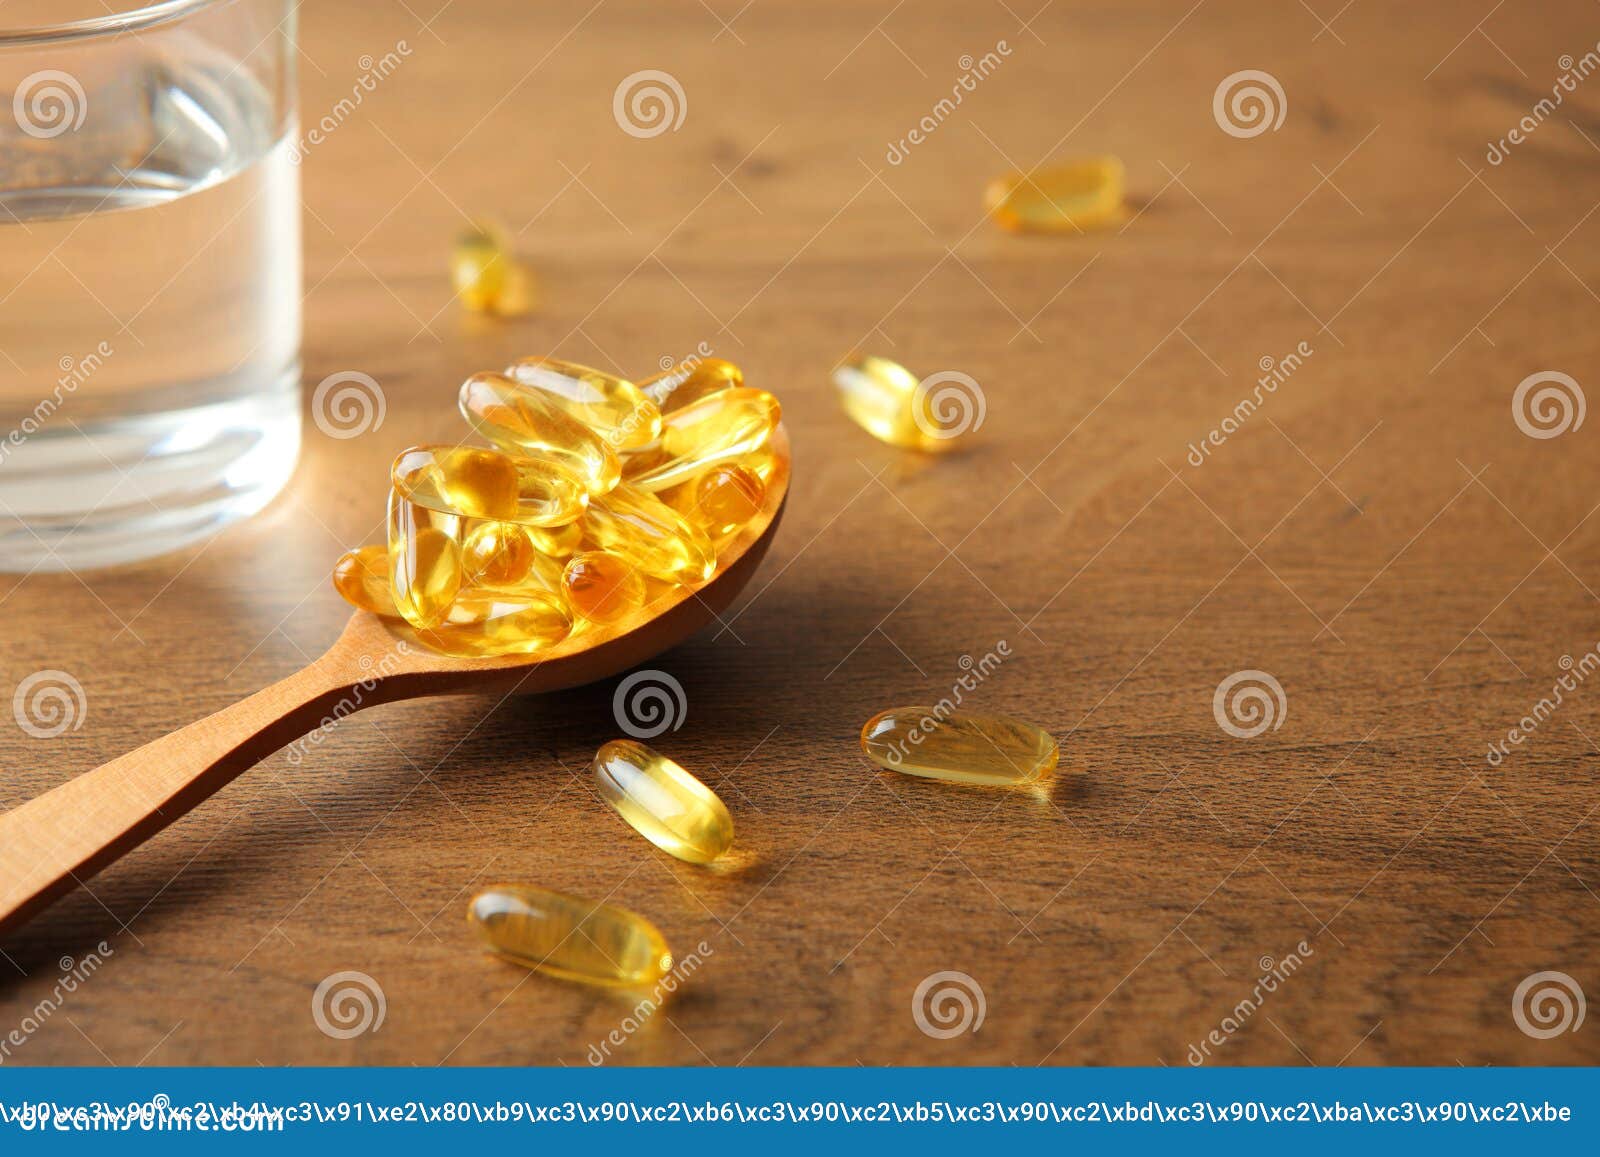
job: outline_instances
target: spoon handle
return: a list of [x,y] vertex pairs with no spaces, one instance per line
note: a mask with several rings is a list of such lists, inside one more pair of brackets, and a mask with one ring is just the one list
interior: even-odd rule
[[379,698],[353,695],[351,678],[331,652],[301,670],[216,713],[155,740],[0,815],[0,936],[13,930],[56,899],[190,810],[259,760],[292,741]]

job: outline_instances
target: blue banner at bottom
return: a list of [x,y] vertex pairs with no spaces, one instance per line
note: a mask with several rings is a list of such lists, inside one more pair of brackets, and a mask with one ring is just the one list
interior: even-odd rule
[[1594,1069],[832,1069],[309,1069],[0,1069],[0,1153],[87,1146],[145,1151],[289,1145],[304,1153],[360,1145],[478,1143],[545,1146],[734,1145],[748,1143],[788,1150],[914,1144],[922,1152],[970,1152],[973,1143],[1063,1147],[1086,1144],[1208,1151],[1266,1144],[1301,1152],[1448,1145],[1454,1153],[1535,1145],[1540,1152],[1600,1152],[1600,1070]]

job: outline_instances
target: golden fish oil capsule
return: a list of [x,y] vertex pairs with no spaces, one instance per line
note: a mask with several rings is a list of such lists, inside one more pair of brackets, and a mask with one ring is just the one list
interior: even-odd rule
[[986,206],[994,220],[1007,230],[1076,233],[1120,223],[1126,217],[1123,205],[1124,168],[1120,159],[1106,155],[1045,167],[1028,174],[1012,173],[991,182],[985,193]]
[[539,554],[552,559],[565,559],[578,551],[582,542],[582,526],[578,521],[564,525],[546,528],[526,527],[529,537]]
[[591,542],[645,575],[691,586],[704,582],[715,572],[716,560],[710,538],[657,498],[624,482],[610,492],[592,500],[583,521],[584,533]]
[[598,433],[610,446],[619,451],[641,447],[655,440],[660,433],[661,417],[659,408],[630,381],[583,365],[552,358],[528,356],[507,367],[506,375],[525,387],[545,394],[572,417]]
[[947,428],[933,411],[929,394],[921,389],[919,380],[903,366],[889,359],[872,356],[852,358],[834,371],[833,379],[845,411],[856,423],[881,440],[895,446],[926,451],[943,451],[952,447],[957,432]]
[[689,522],[702,530],[716,543],[738,532],[761,511],[765,495],[765,484],[759,475],[741,463],[728,463],[712,468],[693,481],[680,486],[672,497],[672,504]]
[[540,525],[562,525],[574,521],[586,507],[588,494],[580,479],[563,464],[548,458],[513,457],[495,450],[461,446],[417,446],[400,453],[392,469],[392,483],[409,501],[439,512],[476,518]]
[[673,959],[664,937],[652,923],[629,910],[530,886],[499,885],[477,893],[468,904],[468,921],[493,952],[515,963],[566,979],[611,986],[645,986],[655,984],[671,971]]
[[707,358],[681,364],[637,383],[641,392],[657,403],[663,413],[683,407],[707,395],[723,389],[742,386],[744,381],[742,372],[736,364],[719,358]]
[[593,758],[592,769],[599,794],[634,829],[664,851],[686,862],[705,865],[727,850],[733,839],[733,821],[727,808],[713,791],[671,759],[634,740],[614,740],[603,745]]
[[331,579],[337,591],[351,606],[385,617],[399,617],[390,584],[388,550],[383,545],[370,545],[348,551],[337,560]]
[[684,408],[671,411],[664,418],[658,459],[644,459],[636,473],[631,460],[625,467],[625,480],[639,489],[655,492],[681,483],[712,466],[741,457],[764,446],[781,419],[781,408],[776,398],[762,390],[740,387],[726,389],[706,396]]
[[512,586],[524,580],[533,568],[537,551],[526,529],[516,524],[498,521],[479,521],[466,535],[462,548],[462,567],[466,578],[474,584],[498,587]]
[[458,237],[451,251],[451,273],[454,290],[465,307],[475,312],[514,316],[532,310],[537,294],[535,282],[531,269],[514,255],[501,229],[486,223],[479,223]]
[[513,454],[553,459],[575,473],[590,494],[604,493],[614,486],[620,476],[620,463],[614,450],[549,393],[525,387],[503,374],[485,372],[472,375],[461,386],[458,403],[461,414],[479,435]]
[[931,778],[986,785],[1013,785],[1034,782],[1057,766],[1058,748],[1054,738],[1037,727],[1011,718],[940,711],[933,707],[913,706],[890,709],[875,716],[861,729],[861,747],[870,760],[888,769]]
[[443,620],[458,592],[463,580],[458,535],[464,519],[459,515],[437,511],[409,500],[398,487],[390,490],[387,550],[391,590],[398,613],[416,628],[432,627]]
[[572,630],[572,616],[560,594],[529,585],[507,590],[477,589],[462,590],[448,607],[438,624],[416,630],[417,637],[426,645],[442,653],[465,657],[484,657],[537,652],[565,639]]
[[575,554],[568,560],[561,577],[561,586],[569,605],[575,614],[591,622],[602,624],[612,623],[636,611],[643,605],[646,592],[644,580],[639,572],[614,555],[601,551],[588,551]]

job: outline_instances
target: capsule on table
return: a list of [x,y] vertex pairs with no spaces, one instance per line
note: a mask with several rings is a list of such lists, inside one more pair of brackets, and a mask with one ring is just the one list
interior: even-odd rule
[[737,459],[764,446],[781,420],[781,408],[775,396],[757,389],[742,387],[721,390],[664,416],[658,458],[645,458],[636,468],[632,460],[625,465],[624,477],[633,487],[653,492],[677,485],[715,465]]
[[537,292],[532,270],[514,254],[509,242],[500,229],[487,223],[475,223],[473,227],[458,237],[451,251],[451,270],[453,287],[464,306],[475,312],[513,316],[528,312],[534,306]]
[[588,493],[578,476],[564,465],[550,458],[514,457],[495,450],[463,446],[418,446],[400,453],[392,469],[392,483],[410,502],[444,513],[540,526],[563,525],[578,519],[587,504]]
[[853,358],[835,369],[833,379],[845,411],[857,424],[882,441],[898,447],[937,452],[951,448],[956,439],[934,413],[928,396],[919,389],[919,379],[902,365],[890,359],[873,356]]
[[721,389],[743,386],[743,372],[734,363],[718,358],[706,358],[679,364],[664,372],[638,382],[639,390],[656,403],[664,413],[683,407]]
[[630,381],[580,364],[544,357],[529,357],[518,360],[506,369],[506,375],[525,387],[545,394],[572,417],[597,432],[604,441],[617,450],[637,448],[654,441],[661,431],[660,409]]
[[498,885],[477,893],[468,904],[468,921],[491,950],[514,963],[566,979],[611,986],[642,986],[654,984],[671,971],[673,959],[664,937],[650,921],[626,909],[531,886]]
[[1044,167],[1029,173],[1012,173],[991,182],[985,193],[986,206],[994,220],[1007,230],[1076,233],[1120,223],[1126,216],[1123,206],[1124,166],[1118,157],[1100,156]]
[[368,545],[347,552],[338,559],[333,571],[332,580],[337,592],[352,606],[382,616],[398,618],[399,614],[390,585],[388,550],[384,545]]
[[634,829],[664,851],[686,862],[705,865],[727,850],[733,839],[733,820],[719,796],[674,761],[637,741],[621,739],[605,743],[594,756],[592,770],[599,793]]
[[537,652],[562,641],[571,633],[573,616],[558,593],[526,585],[506,590],[479,588],[461,590],[435,624],[415,630],[420,641],[439,652],[464,657],[486,657]]
[[909,706],[886,710],[868,721],[861,731],[861,747],[870,760],[890,770],[937,779],[985,785],[1015,785],[1031,783],[1051,771],[1058,762],[1058,747],[1052,735],[1017,719],[943,711],[929,706]]
[[604,493],[617,483],[621,468],[616,452],[549,392],[526,387],[504,374],[485,372],[471,375],[462,385],[458,399],[459,411],[475,431],[495,445],[514,454],[553,459],[577,474],[590,494]]
[[728,463],[712,468],[692,481],[682,485],[672,494],[672,504],[689,522],[702,530],[716,543],[736,533],[751,521],[762,509],[766,488],[760,476],[742,463]]
[[714,573],[716,562],[714,550],[708,536],[654,496],[626,483],[620,483],[609,493],[592,500],[583,521],[584,533],[591,542],[646,575],[691,586],[704,582]]
[[640,573],[617,556],[601,551],[585,551],[573,555],[567,562],[561,577],[561,585],[569,605],[577,615],[591,622],[603,624],[615,622],[638,610],[644,603],[646,591],[644,580]]

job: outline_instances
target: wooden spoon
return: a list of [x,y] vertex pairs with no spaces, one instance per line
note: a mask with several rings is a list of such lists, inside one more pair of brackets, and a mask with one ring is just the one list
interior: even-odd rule
[[349,713],[381,703],[426,696],[465,693],[541,693],[590,683],[632,668],[678,644],[720,616],[752,576],[773,537],[785,504],[790,474],[790,446],[781,424],[768,442],[776,462],[760,513],[718,552],[718,568],[707,584],[693,591],[683,590],[613,625],[588,630],[536,654],[480,659],[450,658],[401,639],[377,616],[357,611],[331,648],[305,668],[241,701],[84,774],[0,816],[0,936],[8,932],[179,817],[266,756],[314,731],[324,734]]

